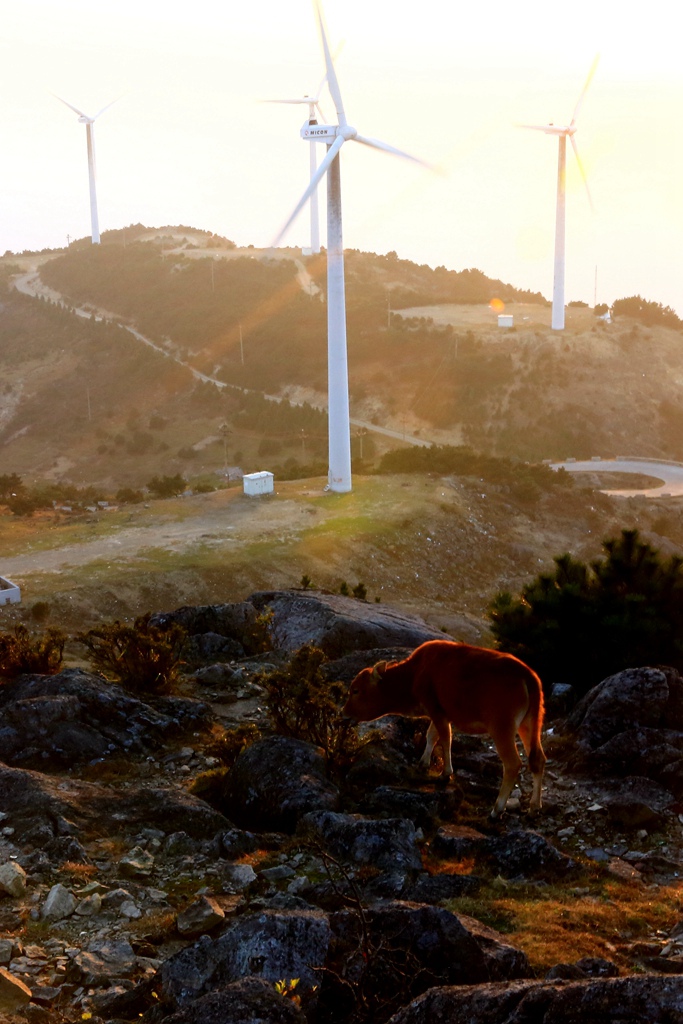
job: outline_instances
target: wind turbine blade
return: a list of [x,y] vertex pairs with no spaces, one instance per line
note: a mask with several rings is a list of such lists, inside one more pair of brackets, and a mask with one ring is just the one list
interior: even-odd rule
[[581,175],[585,186],[591,210],[594,212],[594,206],[591,195],[585,170],[579,155],[577,145],[573,134],[570,139]]
[[587,92],[598,65],[600,55],[597,54],[593,62],[583,88],[576,105],[570,124],[570,127],[574,125]]
[[425,161],[397,148],[373,138],[356,135],[352,140],[362,144],[409,160],[427,168],[434,170],[433,166]]
[[328,87],[336,109],[339,126],[347,126],[347,122],[339,85],[334,65],[325,30],[321,6],[319,0],[314,0],[325,60],[326,69],[327,73]]
[[538,125],[516,124],[515,127],[524,129],[528,129],[541,131],[545,132],[549,126]]
[[344,136],[338,136],[330,147],[326,155],[319,165],[315,173],[311,178],[309,185],[294,210],[273,241],[270,247],[274,248],[279,244],[286,232],[304,207],[322,179],[339,152],[345,141]]
[[104,107],[94,116],[93,121],[100,117],[103,113],[117,102],[118,102],[121,97],[117,97],[116,99],[112,101]]
[[81,110],[68,102],[61,97],[56,94],[52,95],[59,100],[77,114],[82,117],[86,117],[90,116],[86,114]]
[[263,103],[278,104],[310,104],[315,102],[313,97],[298,97],[300,98],[282,99],[269,99],[258,101]]

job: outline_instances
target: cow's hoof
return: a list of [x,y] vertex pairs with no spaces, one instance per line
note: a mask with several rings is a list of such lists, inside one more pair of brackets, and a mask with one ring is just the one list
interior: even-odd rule
[[443,775],[443,774],[434,779],[435,785],[442,787],[447,787],[453,780],[453,775]]

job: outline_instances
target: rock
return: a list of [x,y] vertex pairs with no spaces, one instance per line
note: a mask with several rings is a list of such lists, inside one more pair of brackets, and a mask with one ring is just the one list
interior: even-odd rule
[[232,864],[225,867],[222,872],[224,882],[229,888],[239,892],[247,888],[256,881],[257,876],[253,868],[248,864]]
[[81,916],[89,917],[97,915],[102,910],[102,896],[98,893],[92,893],[84,898],[75,908],[75,913]]
[[72,962],[80,969],[83,979],[83,984],[95,987],[109,983],[111,980],[129,976],[135,968],[135,954],[129,942],[125,939],[97,940],[92,941],[88,950],[79,952]]
[[[447,983],[471,988],[490,979],[504,976],[505,965],[528,976],[531,968],[520,950],[507,959],[496,947],[493,931],[480,941],[456,915],[443,908],[397,901],[389,904],[376,904],[365,909],[362,923],[358,913],[348,909],[330,915],[330,923],[334,937],[320,995],[319,1020],[343,1020],[353,1008],[348,989],[340,979],[353,976],[365,1000],[364,1009],[369,1019],[385,1017],[386,1013],[434,985]],[[346,1003],[347,1013],[338,1012]]]
[[219,856],[231,859],[235,859],[245,854],[253,852],[259,847],[259,838],[254,834],[250,832],[238,829],[230,829],[220,833],[216,837],[215,842]]
[[119,863],[119,869],[121,874],[128,877],[135,877],[148,876],[152,871],[154,864],[154,858],[152,854],[140,847],[134,847],[129,853],[123,856]]
[[129,694],[121,687],[80,669],[67,669],[54,676],[24,676],[3,685],[0,695],[0,734],[4,761],[9,764],[72,766],[118,753],[147,752],[159,746],[166,738],[193,724],[208,724],[212,715],[207,705],[181,698],[156,698],[153,705]]
[[131,920],[136,920],[142,918],[142,912],[138,906],[134,901],[130,900],[122,903],[119,909],[120,916],[125,917]]
[[501,836],[486,837],[476,833],[472,836],[463,835],[463,830],[457,827],[444,826],[438,830],[431,844],[431,855],[445,859],[460,859],[472,857],[485,862],[505,878],[520,876],[533,879],[562,877],[576,868],[575,862],[555,848],[539,833],[522,830],[512,830]]
[[168,835],[164,842],[162,852],[165,857],[174,857],[193,854],[197,852],[197,842],[193,839],[184,831],[178,831]]
[[431,790],[410,789],[388,786],[379,786],[362,801],[359,808],[362,812],[374,817],[394,817],[409,818],[417,826],[427,830],[432,830],[439,819],[451,820],[456,814],[462,799],[461,791],[455,788]]
[[10,960],[12,959],[14,943],[11,939],[4,938],[0,938],[0,964],[4,965],[9,964]]
[[434,904],[464,896],[471,896],[476,894],[482,885],[482,879],[472,875],[443,874],[420,878],[410,890],[406,898],[412,901]]
[[611,823],[628,828],[638,828],[646,825],[654,831],[664,823],[667,810],[674,804],[674,798],[668,790],[648,778],[628,776],[617,781],[611,786],[608,782],[601,785],[601,799]]
[[160,970],[162,996],[171,1006],[184,1007],[208,991],[255,974],[272,983],[284,979],[299,978],[302,998],[307,998],[313,989],[320,985],[320,975],[316,969],[324,965],[331,936],[329,923],[325,915],[317,911],[285,911],[267,910],[260,913],[246,914],[230,924],[222,935],[214,940],[202,935],[198,942],[165,960]]
[[584,981],[515,981],[503,984],[433,988],[397,1012],[388,1024],[496,1024],[502,1020],[507,1024],[526,1024],[530,1021],[552,1022],[556,1024],[603,1024],[607,1021],[617,1021],[621,1024],[658,1024],[662,1021],[680,1021],[683,1004],[683,978],[655,976],[624,977]]
[[101,901],[102,910],[107,911],[113,911],[118,912],[123,904],[134,900],[131,894],[128,890],[119,887],[103,894]]
[[304,816],[301,821],[300,831],[318,840],[333,856],[357,865],[371,865],[380,869],[399,871],[419,871],[423,867],[415,827],[408,819],[366,819],[356,815],[341,814],[330,811],[315,811]]
[[26,873],[22,867],[15,861],[10,860],[0,865],[0,889],[9,895],[19,898],[26,894]]
[[4,968],[0,968],[0,1011],[11,1013],[16,1013],[30,1002],[32,993],[30,988]]
[[367,667],[371,667],[382,661],[390,662],[404,660],[413,652],[414,646],[394,646],[355,651],[340,658],[322,664],[321,671],[325,679],[350,683],[360,671]]
[[203,897],[193,903],[181,913],[177,915],[176,924],[179,933],[186,937],[195,937],[210,931],[225,919],[224,912],[214,899]]
[[406,647],[411,650],[430,639],[443,639],[443,633],[427,625],[423,620],[384,605],[371,604],[339,595],[296,591],[268,591],[252,594],[249,600],[260,613],[270,609],[273,614],[270,627],[274,647],[278,650],[290,654],[305,644],[310,644],[323,650],[330,659],[337,659],[359,650],[386,647]]
[[494,981],[503,981],[512,979],[533,977],[534,973],[525,954],[508,943],[500,933],[469,916],[458,914],[461,923],[475,939],[485,955],[490,979]]
[[256,1024],[306,1024],[306,1018],[302,1011],[289,999],[277,993],[273,984],[256,977],[247,977],[199,998],[181,1010],[164,1019],[164,1024]]
[[308,743],[285,736],[272,736],[254,743],[239,755],[225,782],[225,806],[227,812],[239,826],[248,829],[293,832],[300,817],[310,811],[321,809],[336,809],[339,803],[339,791],[325,776],[325,763],[321,750]]
[[65,918],[69,916],[74,912],[77,902],[73,894],[60,883],[57,883],[51,888],[41,909],[41,916],[44,920],[51,921],[57,921]]
[[151,617],[150,623],[162,629],[175,622],[184,628],[190,637],[210,633],[231,638],[250,648],[249,640],[259,613],[251,601],[230,604],[199,606],[185,606],[171,612],[157,613]]
[[567,720],[565,729],[574,739],[575,751],[571,764],[575,769],[614,775],[639,775],[660,781],[677,793],[683,792],[683,678],[672,668],[636,668],[623,671],[602,681],[581,700]]
[[213,688],[222,688],[229,685],[236,675],[241,678],[241,673],[233,667],[224,663],[208,664],[194,672],[194,679],[198,685]]
[[184,661],[191,667],[205,665],[209,662],[229,661],[245,657],[245,650],[240,642],[213,632],[209,632],[188,637],[183,646],[182,653]]

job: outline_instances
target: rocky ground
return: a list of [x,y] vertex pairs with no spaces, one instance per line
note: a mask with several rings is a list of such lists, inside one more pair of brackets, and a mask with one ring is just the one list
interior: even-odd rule
[[[180,621],[190,636],[182,695],[142,699],[85,670],[21,678],[0,688],[0,893],[0,1010],[8,1020],[39,1022],[162,1022],[168,1024],[309,1021],[313,1024],[564,1021],[683,1021],[683,824],[683,679],[670,669],[633,669],[606,680],[570,710],[571,695],[557,693],[549,707],[544,814],[530,820],[526,778],[500,823],[487,819],[500,779],[500,763],[488,742],[462,737],[453,744],[457,785],[444,787],[415,773],[419,724],[391,717],[365,733],[366,744],[343,771],[335,771],[315,745],[270,733],[262,673],[281,665],[305,641],[325,650],[327,677],[347,681],[364,665],[403,653],[443,633],[390,608],[339,596],[293,592],[262,592],[239,604],[191,608],[157,617],[157,623]],[[253,724],[263,733],[226,771],[220,765],[224,731]],[[255,622],[270,612],[271,650],[250,654]],[[517,927],[525,911],[533,917],[530,928]]]

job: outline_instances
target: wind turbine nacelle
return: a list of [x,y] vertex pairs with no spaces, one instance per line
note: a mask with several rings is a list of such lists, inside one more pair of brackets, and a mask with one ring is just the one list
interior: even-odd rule
[[314,141],[329,144],[333,143],[339,134],[337,125],[331,125],[311,124],[307,121],[302,127],[300,131],[301,138],[307,141]]

